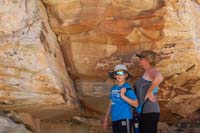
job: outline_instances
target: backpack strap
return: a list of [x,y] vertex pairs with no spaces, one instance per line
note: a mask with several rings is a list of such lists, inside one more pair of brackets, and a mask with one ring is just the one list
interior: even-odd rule
[[126,90],[132,90],[132,88],[126,88]]

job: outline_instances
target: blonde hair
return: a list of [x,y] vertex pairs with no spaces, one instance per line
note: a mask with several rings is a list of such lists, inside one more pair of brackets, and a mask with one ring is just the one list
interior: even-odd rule
[[157,61],[157,55],[154,51],[148,50],[144,50],[146,51],[142,51],[140,54],[141,58],[142,58],[146,59],[149,63],[150,65],[155,66]]

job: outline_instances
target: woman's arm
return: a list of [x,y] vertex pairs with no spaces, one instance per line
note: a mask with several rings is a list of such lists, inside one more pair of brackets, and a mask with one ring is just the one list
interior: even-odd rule
[[121,98],[128,103],[133,106],[136,107],[138,106],[138,100],[134,100],[130,98],[125,95],[126,91],[126,88],[122,88],[121,91],[120,95],[121,93]]
[[111,107],[112,103],[112,101],[110,101],[110,102],[107,109],[105,117],[103,123],[103,125],[102,125],[104,129],[107,129],[108,122],[108,118],[110,114]]
[[157,100],[155,96],[153,95],[153,91],[155,88],[155,87],[159,86],[159,84],[163,81],[163,77],[159,71],[156,70],[152,72],[150,76],[152,78],[152,82],[150,88],[149,88],[147,93],[145,97],[145,100],[148,99],[153,102],[155,102]]

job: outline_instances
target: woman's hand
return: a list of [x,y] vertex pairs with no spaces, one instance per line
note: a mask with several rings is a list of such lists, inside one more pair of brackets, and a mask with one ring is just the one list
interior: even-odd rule
[[150,101],[155,102],[157,101],[157,99],[155,95],[154,96],[152,92],[147,92],[146,97],[145,95],[145,100],[149,99]]

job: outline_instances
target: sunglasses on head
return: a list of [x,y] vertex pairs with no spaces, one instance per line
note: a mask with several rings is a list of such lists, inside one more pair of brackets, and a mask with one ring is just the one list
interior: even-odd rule
[[116,70],[115,75],[125,75],[127,73],[124,71],[117,71]]
[[145,58],[145,56],[140,54],[136,54],[137,57],[141,58]]

